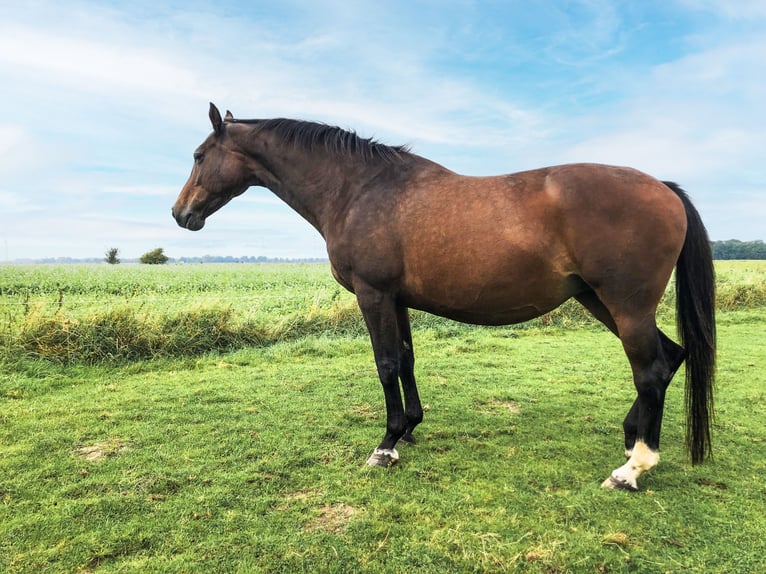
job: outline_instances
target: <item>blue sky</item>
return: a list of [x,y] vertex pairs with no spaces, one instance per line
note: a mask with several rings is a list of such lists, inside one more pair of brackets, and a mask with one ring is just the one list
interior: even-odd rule
[[713,239],[765,239],[766,195],[766,4],[762,0],[560,1],[369,1],[333,0],[227,1],[187,0],[183,2],[36,0],[0,4],[0,261],[44,257],[100,257],[111,246],[129,259],[161,245],[169,256],[220,255],[322,258],[325,245],[313,229],[263,188],[252,188],[212,217],[203,231],[193,233],[177,227],[169,211],[191,168],[193,150],[210,132],[207,110],[209,100],[243,118],[291,117],[335,124],[391,144],[409,144],[414,151],[459,172],[474,175],[505,173],[576,160],[628,165],[682,184],[694,199]]

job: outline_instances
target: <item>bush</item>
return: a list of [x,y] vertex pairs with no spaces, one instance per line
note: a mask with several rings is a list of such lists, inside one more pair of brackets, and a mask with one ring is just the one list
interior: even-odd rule
[[140,258],[140,262],[144,264],[164,264],[168,261],[168,257],[163,253],[163,248],[158,248],[144,254]]

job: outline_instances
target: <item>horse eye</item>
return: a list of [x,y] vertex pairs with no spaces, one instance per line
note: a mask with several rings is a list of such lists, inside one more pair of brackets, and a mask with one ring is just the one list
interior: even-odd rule
[[200,163],[203,161],[204,157],[204,153],[202,152],[195,152],[193,156],[194,160],[196,163]]

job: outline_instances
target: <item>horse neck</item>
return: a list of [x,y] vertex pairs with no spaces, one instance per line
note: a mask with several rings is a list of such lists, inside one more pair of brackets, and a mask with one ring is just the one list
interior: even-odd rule
[[338,153],[322,149],[308,150],[291,142],[283,142],[272,136],[266,142],[262,141],[251,152],[260,170],[256,169],[256,176],[260,184],[268,188],[317,229],[325,238],[328,229],[338,224],[348,208],[363,194],[371,181],[382,176],[388,171],[405,169],[412,159],[418,159],[414,155],[395,162],[381,158],[365,158],[352,154]]

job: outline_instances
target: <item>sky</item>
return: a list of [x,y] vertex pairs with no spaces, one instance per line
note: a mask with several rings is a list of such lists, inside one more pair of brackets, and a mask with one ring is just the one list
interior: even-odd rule
[[0,2],[0,261],[63,257],[101,257],[114,246],[123,258],[135,258],[159,246],[171,257],[218,255],[296,258],[327,256],[319,233],[264,188],[254,187],[209,218],[205,229],[194,233],[177,226],[169,211],[191,170],[193,151],[212,130],[207,115],[210,100],[240,118],[284,117],[325,122],[392,145],[408,144],[413,151],[462,174],[490,175],[578,161],[626,165],[683,185],[697,205],[712,239],[766,240],[766,3],[761,0],[576,0],[558,1],[385,0],[210,0],[158,1],[21,0]]

